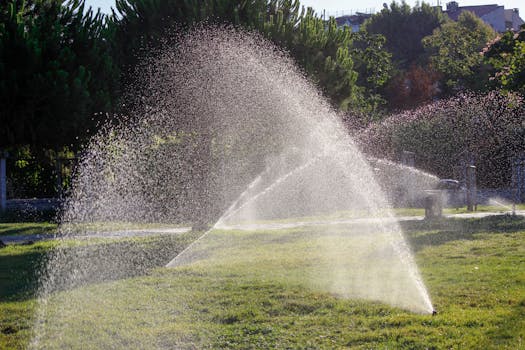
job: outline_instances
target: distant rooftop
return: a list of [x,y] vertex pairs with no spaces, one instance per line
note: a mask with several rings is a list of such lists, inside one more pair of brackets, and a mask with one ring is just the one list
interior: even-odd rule
[[504,6],[495,4],[472,6],[459,6],[459,2],[452,1],[446,4],[446,10],[444,11],[450,19],[457,21],[462,12],[468,11],[473,13],[480,18],[486,23],[492,26],[496,31],[501,32],[508,30],[512,30],[517,31],[524,22],[520,17],[518,9],[505,9]]
[[447,10],[443,12],[445,12],[451,19],[456,21],[461,13],[465,11],[473,12],[475,14],[480,18],[498,9],[504,7],[496,4],[485,5],[471,6],[462,6],[460,7],[458,3],[454,1],[447,3]]

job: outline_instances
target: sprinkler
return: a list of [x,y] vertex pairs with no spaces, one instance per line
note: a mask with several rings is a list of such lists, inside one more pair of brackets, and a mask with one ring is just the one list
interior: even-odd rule
[[439,313],[435,310],[432,311],[432,316],[435,316]]

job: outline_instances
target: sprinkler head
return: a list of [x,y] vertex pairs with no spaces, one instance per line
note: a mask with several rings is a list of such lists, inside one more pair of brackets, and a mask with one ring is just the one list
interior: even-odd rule
[[435,310],[432,311],[432,316],[435,316],[439,313]]

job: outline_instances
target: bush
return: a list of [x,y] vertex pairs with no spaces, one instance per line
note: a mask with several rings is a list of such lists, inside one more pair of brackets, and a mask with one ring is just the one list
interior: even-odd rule
[[372,124],[358,138],[365,152],[383,158],[396,159],[403,150],[416,153],[416,163],[418,167],[442,177],[453,177],[455,169],[464,162],[473,162],[478,171],[478,185],[485,187],[495,187],[510,186],[513,159],[525,153],[525,105],[522,96],[492,91],[486,94],[465,93],[449,99],[440,101],[409,111],[393,115],[380,122]]

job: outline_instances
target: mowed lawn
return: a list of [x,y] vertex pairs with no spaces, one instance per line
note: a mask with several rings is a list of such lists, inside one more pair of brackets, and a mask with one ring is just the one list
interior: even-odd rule
[[[91,244],[93,252],[107,251],[118,252],[124,257],[113,266],[103,265],[106,269],[99,279],[85,280],[74,287],[52,293],[45,307],[36,302],[34,295],[38,274],[34,272],[41,264],[45,253],[57,245],[53,242],[42,242],[26,246],[10,246],[0,250],[0,349],[24,349],[31,345],[37,348],[117,349],[168,348],[197,349],[207,348],[264,349],[272,348],[293,349],[346,348],[381,349],[525,349],[525,221],[522,217],[501,216],[478,219],[449,219],[431,222],[413,221],[404,222],[403,227],[414,252],[417,263],[438,314],[434,316],[414,313],[382,303],[347,297],[300,283],[301,270],[311,274],[318,266],[305,264],[300,255],[307,251],[301,229],[272,232],[272,248],[297,245],[297,249],[283,252],[285,258],[272,261],[266,252],[244,250],[244,254],[261,254],[255,260],[271,261],[272,266],[266,274],[263,266],[223,265],[206,266],[207,256],[196,256],[194,264],[171,268],[162,267],[176,252],[180,251],[198,236],[194,233],[156,239],[68,244],[59,248],[76,256],[80,248]],[[95,264],[100,263],[100,254],[87,255],[83,254]],[[223,238],[239,236],[239,232],[218,232]]]

